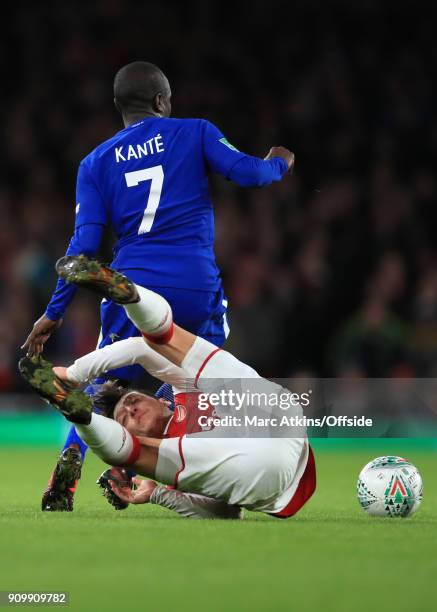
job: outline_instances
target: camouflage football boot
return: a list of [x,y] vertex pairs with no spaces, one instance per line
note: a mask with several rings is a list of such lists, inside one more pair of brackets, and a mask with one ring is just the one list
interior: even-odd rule
[[91,420],[92,408],[92,399],[82,391],[71,384],[58,378],[53,371],[51,363],[45,360],[39,355],[39,356],[21,358],[18,365],[21,375],[36,392],[45,400],[53,406],[64,415],[66,419],[74,423],[83,424],[89,424]]
[[134,303],[139,301],[139,296],[134,283],[132,282],[122,274],[108,267],[96,260],[87,258],[84,254],[77,256],[66,256],[58,260],[56,264],[56,270],[59,276],[68,282],[91,290],[108,299],[120,304],[125,304]]
[[103,490],[103,495],[114,508],[116,510],[122,510],[127,508],[129,504],[118,497],[112,489],[108,480],[113,480],[118,485],[122,487],[129,486],[132,490],[133,486],[132,479],[124,468],[116,467],[111,467],[103,472],[96,482]]
[[72,446],[63,450],[57,462],[56,466],[43,495],[41,506],[43,511],[57,512],[68,511],[73,511],[74,494],[76,486],[81,474],[82,462],[82,458],[79,448]]

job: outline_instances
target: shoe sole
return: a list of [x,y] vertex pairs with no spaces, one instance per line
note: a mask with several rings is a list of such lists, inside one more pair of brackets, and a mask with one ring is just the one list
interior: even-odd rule
[[139,301],[139,296],[134,284],[122,274],[102,264],[96,260],[90,259],[83,255],[78,256],[66,256],[58,260],[56,264],[56,270],[59,276],[68,282],[91,290],[108,299],[120,304],[125,304],[134,303]]
[[45,360],[41,356],[27,357],[21,358],[18,365],[21,375],[26,381],[43,399],[55,407],[64,415],[67,420],[80,424],[88,424],[90,421],[93,407],[91,398],[80,390],[59,379],[54,373],[52,369],[52,364]]
[[69,512],[73,511],[73,497],[70,492],[62,493],[58,493],[54,491],[47,491],[44,495],[42,500],[41,509],[44,512]]

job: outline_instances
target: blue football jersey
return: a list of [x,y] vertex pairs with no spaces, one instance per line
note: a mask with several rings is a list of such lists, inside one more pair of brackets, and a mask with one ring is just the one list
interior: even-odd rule
[[[178,119],[150,117],[127,127],[100,145],[82,160],[78,170],[75,231],[67,251],[68,255],[84,254],[94,256],[100,244],[104,226],[111,226],[117,236],[112,266],[122,271],[141,270],[145,286],[207,291],[217,291],[222,286],[214,254],[214,214],[208,187],[208,172],[218,173],[242,186],[262,186],[281,179],[288,170],[288,164],[280,157],[263,160],[238,151],[212,123],[201,119]],[[76,288],[60,279],[45,313],[52,321],[61,317],[74,295]]]
[[146,271],[149,285],[211,290],[217,289],[220,283],[214,252],[214,222],[213,207],[209,192],[207,175],[210,170],[228,176],[232,168],[244,155],[231,146],[217,128],[207,121],[196,119],[147,118],[124,129],[98,147],[81,162],[77,182],[77,205],[76,227],[86,224],[101,224],[113,226],[118,240],[114,250],[113,266],[120,270],[140,268]]

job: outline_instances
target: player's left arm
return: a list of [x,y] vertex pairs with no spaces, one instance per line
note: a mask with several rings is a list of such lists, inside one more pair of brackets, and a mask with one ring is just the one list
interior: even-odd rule
[[83,384],[95,378],[108,371],[122,367],[136,364],[142,367],[157,379],[183,391],[187,391],[186,372],[155,351],[140,337],[127,338],[91,352],[77,359],[68,368],[56,367],[55,372],[61,379],[78,384]]
[[223,135],[218,128],[209,122],[203,120],[202,125],[203,130],[202,134],[204,155],[211,170],[240,185],[248,187],[268,185],[275,181],[281,180],[286,173],[292,171],[294,164],[294,154],[284,147],[272,147],[264,160],[238,151]]
[[237,519],[241,518],[241,508],[212,498],[200,495],[188,493],[166,487],[148,479],[141,479],[136,478],[132,480],[138,488],[132,489],[128,486],[123,487],[110,480],[111,489],[119,498],[127,503],[136,504],[143,504],[148,503],[155,504],[173,511],[186,518],[207,519]]

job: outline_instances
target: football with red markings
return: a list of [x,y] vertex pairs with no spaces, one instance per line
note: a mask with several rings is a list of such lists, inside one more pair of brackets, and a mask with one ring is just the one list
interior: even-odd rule
[[417,468],[404,458],[397,456],[383,456],[374,459],[364,466],[358,477],[357,488],[358,501],[365,512],[373,516],[386,517],[404,517],[411,516],[420,506],[423,494],[423,485],[421,476]]

